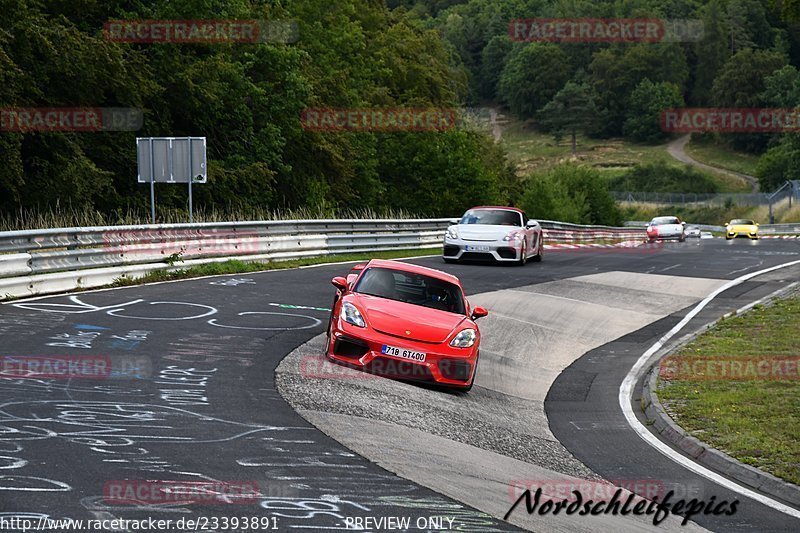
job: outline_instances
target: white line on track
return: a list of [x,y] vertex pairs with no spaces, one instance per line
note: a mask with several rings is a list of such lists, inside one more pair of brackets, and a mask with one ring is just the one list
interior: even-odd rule
[[[639,358],[625,378],[620,388],[618,398],[620,406],[626,419],[633,430],[646,442],[668,458],[691,471],[743,496],[747,497],[795,518],[800,518],[800,511],[773,499],[756,492],[722,476],[684,456],[671,448],[660,440],[646,428],[635,416],[631,401],[633,389],[641,371],[645,368],[652,356],[662,348],[666,342],[676,334],[719,294],[752,278],[779,269],[800,264],[800,259],[744,275],[728,282],[714,291],[698,304],[677,324],[663,336]],[[749,307],[745,305],[742,309]]]

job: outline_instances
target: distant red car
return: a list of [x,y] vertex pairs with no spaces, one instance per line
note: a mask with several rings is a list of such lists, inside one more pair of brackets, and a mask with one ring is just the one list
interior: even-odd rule
[[460,281],[455,276],[433,269],[397,261],[373,260],[365,265],[357,265],[347,277],[336,277],[331,280],[337,291],[329,322],[326,355],[330,360],[370,372],[396,378],[429,381],[452,388],[466,391],[472,389],[479,354],[480,332],[474,320],[489,313],[482,307],[472,308],[464,295]]

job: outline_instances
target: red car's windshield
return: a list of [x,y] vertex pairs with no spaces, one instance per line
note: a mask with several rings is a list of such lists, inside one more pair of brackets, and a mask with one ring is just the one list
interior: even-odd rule
[[455,284],[433,277],[420,274],[383,268],[371,267],[364,272],[354,289],[354,292],[413,304],[459,314],[466,314],[463,295],[461,289]]

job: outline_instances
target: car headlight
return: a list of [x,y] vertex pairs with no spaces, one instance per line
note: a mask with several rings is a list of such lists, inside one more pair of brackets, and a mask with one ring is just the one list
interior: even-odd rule
[[446,233],[446,237],[452,239],[458,239],[459,237],[458,231],[456,227],[451,227],[449,228],[448,228]]
[[352,325],[359,327],[365,327],[366,325],[364,320],[361,314],[356,307],[352,304],[347,302],[342,305],[342,310],[341,315],[344,321]]
[[521,239],[521,235],[515,231],[516,232],[511,232],[507,234],[507,235],[503,237],[503,241],[519,240]]
[[477,337],[476,331],[472,328],[468,328],[463,330],[458,333],[450,343],[450,346],[461,348],[466,348],[470,347],[474,344]]

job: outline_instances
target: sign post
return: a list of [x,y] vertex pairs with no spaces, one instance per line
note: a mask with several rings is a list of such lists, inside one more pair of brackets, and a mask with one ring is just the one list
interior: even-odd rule
[[[189,222],[192,223],[193,221],[193,209],[192,188],[192,184],[194,177],[190,175],[188,183],[188,194],[189,216]],[[191,169],[192,167],[192,141],[191,137],[186,137],[189,144],[188,154],[189,158],[189,164],[188,168]]]
[[155,211],[155,183],[188,183],[189,222],[193,222],[193,208],[192,187],[193,183],[206,183],[207,173],[206,137],[151,137],[149,138],[137,138],[138,183],[150,183],[151,203],[151,218],[154,225],[156,220]]

